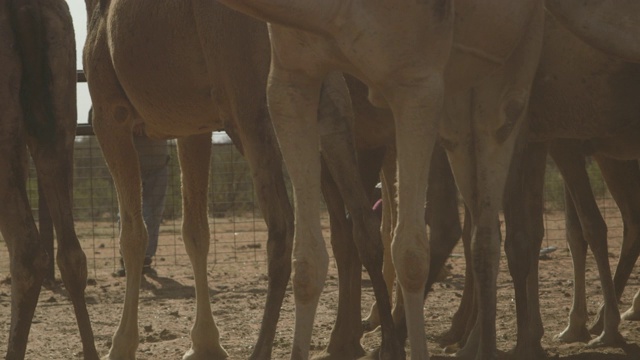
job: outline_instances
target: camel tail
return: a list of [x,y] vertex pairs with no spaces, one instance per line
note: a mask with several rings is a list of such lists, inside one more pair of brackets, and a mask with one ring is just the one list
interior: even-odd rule
[[16,40],[17,48],[20,55],[22,66],[22,73],[20,97],[27,133],[41,141],[51,140],[55,138],[55,131],[56,127],[51,90],[52,74],[47,57],[48,47],[46,41],[45,32],[39,0],[10,0],[10,6],[12,25]]
[[105,13],[106,9],[108,9],[108,8],[110,4],[111,0],[99,0],[100,2],[100,7],[101,13]]

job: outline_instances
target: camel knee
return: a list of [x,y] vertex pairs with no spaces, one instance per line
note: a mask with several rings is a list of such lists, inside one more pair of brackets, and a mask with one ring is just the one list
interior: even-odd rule
[[119,101],[105,106],[96,106],[92,109],[93,115],[92,124],[95,134],[99,137],[108,136],[113,133],[112,125],[125,125],[133,123],[135,111],[129,102]]
[[292,264],[294,272],[293,277],[293,289],[296,303],[305,304],[311,303],[317,299],[322,291],[324,284],[328,268],[328,255],[324,250],[324,256],[320,255],[302,260],[294,260]]
[[187,252],[190,257],[198,256],[198,255],[206,257],[209,251],[210,243],[208,233],[209,235],[208,225],[206,230],[202,229],[198,231],[194,231],[190,229],[186,226],[184,226],[182,232],[184,245]]
[[12,257],[12,262],[17,265],[11,267],[12,277],[16,279],[21,279],[21,281],[18,285],[24,289],[34,286],[36,282],[42,281],[47,270],[48,265],[51,260],[50,256],[42,247],[39,243],[35,243],[34,248],[16,249]]
[[501,126],[496,130],[495,134],[496,140],[500,143],[505,141],[516,127],[526,108],[529,95],[529,91],[522,89],[518,90],[513,90],[507,93],[505,97],[502,100],[500,111],[501,122]]
[[397,279],[404,291],[411,293],[422,292],[426,284],[429,271],[429,253],[428,248],[409,248],[399,249],[395,245],[392,249],[392,256],[395,267]]
[[70,292],[81,292],[85,290],[88,275],[87,272],[87,266],[86,255],[79,246],[75,246],[67,248],[59,248],[57,252],[56,259],[61,273],[62,279]]

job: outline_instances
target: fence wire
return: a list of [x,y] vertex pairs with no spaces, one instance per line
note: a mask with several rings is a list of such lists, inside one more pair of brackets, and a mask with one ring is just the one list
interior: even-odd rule
[[[210,263],[220,263],[238,261],[265,261],[267,230],[256,203],[249,169],[247,164],[232,144],[212,144],[209,190]],[[88,260],[89,270],[95,274],[98,270],[116,270],[120,258],[118,242],[119,229],[117,200],[112,180],[94,136],[77,136],[75,146],[74,211],[76,230]],[[177,159],[175,142],[170,142],[171,159],[169,173],[169,183],[157,254],[154,262],[155,266],[189,262],[180,235],[181,219],[180,171]],[[553,163],[548,161],[545,190],[545,227],[546,241],[564,238],[564,199],[563,182]],[[622,237],[620,215],[603,182],[596,165],[589,162],[588,169],[595,194],[602,212],[608,224],[610,237]],[[31,166],[28,189],[34,215],[38,221],[38,195],[35,169]],[[0,246],[0,274],[9,272],[9,257],[5,246]]]

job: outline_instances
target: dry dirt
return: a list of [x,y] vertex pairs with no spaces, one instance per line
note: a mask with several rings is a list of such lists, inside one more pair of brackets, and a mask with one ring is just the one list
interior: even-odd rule
[[[158,277],[145,276],[141,290],[139,326],[141,336],[137,354],[137,359],[179,359],[190,346],[189,332],[194,316],[194,283],[189,264],[185,261],[174,262],[160,255],[156,258]],[[209,267],[210,297],[216,322],[221,330],[222,342],[232,359],[247,359],[257,337],[266,291],[266,266],[263,246],[256,252],[258,256],[245,261],[241,257],[232,262],[213,264]],[[622,321],[620,331],[629,343],[625,348],[585,349],[584,344],[560,344],[552,338],[566,327],[571,302],[572,286],[572,268],[570,255],[563,240],[545,240],[543,246],[554,246],[559,249],[540,262],[540,297],[545,333],[542,344],[552,358],[578,360],[607,360],[640,359],[640,323]],[[81,346],[71,305],[62,286],[42,290],[31,331],[27,359],[67,359],[82,358]],[[448,263],[451,272],[444,281],[436,284],[424,307],[430,352],[435,360],[452,357],[437,345],[437,335],[446,330],[461,298],[465,265],[461,249],[458,245]],[[102,355],[106,354],[118,322],[124,296],[124,279],[111,276],[111,268],[91,272],[87,296],[98,351]],[[516,325],[512,283],[506,265],[506,257],[502,255],[498,289],[497,339],[501,358],[506,358],[504,353],[514,346]],[[312,346],[313,352],[318,352],[326,346],[337,309],[337,270],[332,261],[316,318]],[[288,359],[293,333],[293,296],[289,288],[285,298],[274,346],[273,359]],[[587,279],[588,307],[592,319],[601,301],[599,279],[591,254],[589,256]],[[0,344],[6,344],[10,318],[10,282],[6,280],[0,284]],[[621,311],[627,310],[633,295],[640,288],[639,273],[635,270],[620,304]],[[620,230],[610,231],[610,258],[612,269],[617,262],[620,246]],[[363,282],[363,315],[369,308],[373,298],[371,289],[365,275]],[[378,345],[379,333],[366,335],[363,341],[366,350]],[[559,233],[548,238],[563,239],[561,230],[547,229]]]

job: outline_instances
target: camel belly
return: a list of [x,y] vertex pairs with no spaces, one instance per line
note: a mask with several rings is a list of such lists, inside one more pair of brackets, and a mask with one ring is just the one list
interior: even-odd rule
[[531,115],[530,126],[532,140],[544,140],[555,138],[589,139],[599,137],[605,138],[627,134],[640,134],[640,65],[626,62],[607,56],[584,43],[548,16],[545,28],[545,37],[540,65],[533,86],[529,109]]
[[110,17],[118,21],[109,21],[108,30],[113,64],[119,80],[129,99],[151,132],[172,136],[181,136],[215,130],[221,128],[221,123],[217,118],[212,96],[216,91],[208,74],[207,63],[193,18],[193,9],[190,1],[171,1],[153,0],[125,1],[113,0]]

